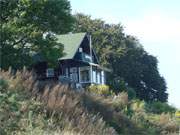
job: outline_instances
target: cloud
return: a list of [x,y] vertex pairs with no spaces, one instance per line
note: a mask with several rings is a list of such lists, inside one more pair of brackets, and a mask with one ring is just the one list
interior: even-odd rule
[[135,35],[139,38],[146,41],[152,41],[173,40],[179,40],[180,42],[180,18],[177,18],[166,14],[166,15],[161,13],[157,11],[156,12],[154,11],[155,12],[146,13],[142,16],[138,18],[129,20],[125,23],[125,31],[129,34]]

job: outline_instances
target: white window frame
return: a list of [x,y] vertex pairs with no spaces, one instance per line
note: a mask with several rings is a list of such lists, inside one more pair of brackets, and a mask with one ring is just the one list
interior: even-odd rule
[[46,70],[46,77],[54,77],[55,76],[54,69],[53,68],[49,68],[47,69]]
[[92,76],[92,82],[95,83],[97,82],[96,77],[96,70],[94,68],[93,70],[92,73],[93,71]]
[[[87,67],[79,67],[79,82],[82,83],[91,83],[91,75],[90,66],[85,66]],[[81,75],[81,71],[85,71],[83,70],[88,70],[89,78],[89,80],[87,81],[82,81]]]
[[105,72],[103,71],[101,71],[101,84],[105,84]]
[[99,71],[97,71],[97,84],[101,84],[101,72]]

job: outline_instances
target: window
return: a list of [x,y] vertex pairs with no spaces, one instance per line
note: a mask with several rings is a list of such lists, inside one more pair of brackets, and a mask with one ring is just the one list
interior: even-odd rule
[[77,73],[70,73],[70,79],[74,82],[78,82],[78,78]]
[[76,73],[77,72],[77,68],[76,67],[72,67],[71,69],[70,67],[70,73]]
[[105,84],[105,76],[104,71],[101,71],[101,83],[104,84]]
[[100,72],[98,70],[97,75],[97,83],[100,84],[101,82]]
[[90,67],[83,67],[81,68],[80,69],[80,82],[90,82]]
[[48,68],[46,71],[46,76],[49,77],[54,77],[54,69],[52,68]]
[[91,61],[92,59],[90,55],[86,54],[85,53],[85,58],[87,61]]
[[97,71],[93,70],[93,82],[96,83],[96,72]]
[[77,69],[76,67],[72,67],[71,69],[70,67],[70,79],[75,82],[78,82]]
[[79,52],[83,52],[83,49],[81,48],[79,48]]

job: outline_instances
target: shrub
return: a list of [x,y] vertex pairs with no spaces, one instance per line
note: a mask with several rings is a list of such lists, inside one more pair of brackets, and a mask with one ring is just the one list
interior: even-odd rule
[[116,96],[114,96],[113,101],[114,106],[115,104],[115,107],[118,107],[122,109],[126,108],[128,104],[128,94],[126,92],[122,92],[120,93]]
[[176,109],[175,108],[171,106],[166,103],[158,102],[153,102],[151,103],[147,103],[145,108],[146,108],[147,111],[153,113],[159,114],[164,113],[175,113]]
[[145,102],[137,99],[136,100],[132,100],[131,105],[130,109],[131,108],[134,112],[145,112]]
[[179,124],[180,126],[180,111],[178,109],[175,113],[175,116],[176,120]]
[[175,116],[179,118],[180,118],[180,110],[178,110],[175,112]]
[[5,91],[8,87],[8,83],[5,79],[1,78],[0,79],[0,92],[3,91]]
[[125,90],[126,90],[128,85],[127,84],[124,80],[124,79],[120,77],[117,77],[112,80],[109,80],[110,85],[112,89],[113,89],[116,94]]
[[134,89],[130,87],[128,87],[127,90],[129,100],[135,99],[136,97],[136,93]]
[[166,114],[162,113],[158,118],[157,122],[156,123],[160,128],[162,134],[165,134],[174,133],[178,132],[179,128],[179,127],[178,123],[174,120],[170,114]]
[[89,92],[103,96],[110,96],[115,94],[110,90],[108,85],[92,85],[87,88],[87,89]]

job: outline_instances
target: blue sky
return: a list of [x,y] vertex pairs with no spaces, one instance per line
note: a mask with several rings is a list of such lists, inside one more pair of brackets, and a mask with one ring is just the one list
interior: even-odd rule
[[169,103],[174,105],[180,109],[180,0],[70,0],[72,8],[72,13],[82,12],[82,13],[93,16],[91,18],[100,18],[109,23],[115,23],[113,24],[121,23],[124,27],[126,33],[129,34],[134,35],[138,38],[140,42],[144,47],[146,51],[153,55],[157,57],[159,61],[159,69],[160,73],[164,76],[167,82],[169,97]]

